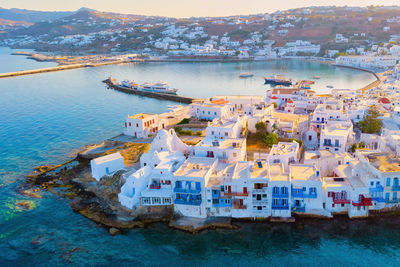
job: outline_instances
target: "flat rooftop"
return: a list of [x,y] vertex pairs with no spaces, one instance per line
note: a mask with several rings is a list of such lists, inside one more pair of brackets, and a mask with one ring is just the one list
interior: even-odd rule
[[130,115],[129,114],[128,118],[135,119],[142,119],[151,118],[156,115],[148,113],[138,113],[140,114]]
[[302,180],[304,181],[309,180],[313,180],[318,181],[319,179],[320,178],[315,175],[316,170],[313,166],[305,165],[290,165],[291,175],[291,179],[294,180]]
[[295,153],[298,146],[299,146],[297,142],[280,142],[277,144],[273,145],[270,151],[270,155],[282,155],[291,153]]
[[214,147],[222,149],[235,148],[239,149],[240,148],[241,148],[243,143],[245,139],[238,138],[222,139],[224,140],[218,139],[216,140],[214,137],[210,136],[206,137],[202,140],[202,141],[197,144],[197,146],[208,147]]
[[214,158],[191,157],[190,157],[183,163],[183,165],[173,174],[176,176],[198,177],[200,178],[205,176],[206,174],[210,169],[215,160]]
[[365,153],[364,155],[370,164],[374,166],[377,169],[382,172],[399,172],[400,170],[400,159],[389,153],[385,152],[378,152],[374,153]]
[[348,187],[351,185],[346,177],[324,177],[323,180],[323,186],[324,188],[331,187]]
[[237,123],[235,122],[230,120],[216,119],[215,119],[211,122],[209,122],[208,126],[211,127],[229,128],[233,128],[233,126]]
[[120,159],[120,158],[123,159],[120,153],[118,152],[108,155],[93,159],[93,160],[97,165],[101,164],[115,160]]
[[253,168],[251,172],[251,178],[268,178],[268,163],[264,161],[255,161],[254,164]]
[[270,164],[269,167],[269,175],[270,181],[289,181],[289,176],[286,174],[284,174],[283,168],[282,164]]

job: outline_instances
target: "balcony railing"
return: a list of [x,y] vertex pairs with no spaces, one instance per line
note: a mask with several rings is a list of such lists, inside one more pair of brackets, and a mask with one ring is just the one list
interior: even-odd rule
[[248,196],[248,192],[221,192],[221,195],[224,196]]
[[292,212],[305,212],[305,206],[292,206]]
[[371,193],[375,193],[382,192],[384,191],[384,187],[381,185],[379,185],[374,188],[369,188],[369,192]]
[[159,185],[151,184],[150,187],[150,189],[160,189],[161,187],[161,185]]
[[346,199],[333,199],[333,203],[336,204],[350,204],[351,202],[350,200]]
[[289,210],[289,206],[288,205],[284,206],[281,205],[275,206],[273,204],[272,209],[273,210]]
[[372,201],[383,202],[385,202],[385,199],[382,197],[372,197],[372,199],[371,197]]
[[195,189],[179,188],[174,188],[174,192],[177,193],[182,193],[195,194],[199,194],[201,191],[201,189]]
[[289,196],[289,195],[287,192],[286,194],[282,193],[272,193],[272,197],[277,198],[288,198]]
[[354,206],[372,206],[372,199],[370,198],[363,198],[362,200],[358,202],[354,202],[353,200],[352,204]]
[[399,203],[399,199],[395,199],[389,200],[390,199],[385,199],[385,203],[392,204],[394,204]]
[[396,185],[392,187],[392,191],[400,191],[400,186],[398,185]]
[[292,197],[299,198],[317,198],[317,193],[308,193],[308,194],[303,192],[302,188],[301,190],[302,191],[294,189],[296,190],[292,190]]
[[197,206],[201,205],[202,201],[203,200],[190,200],[178,199],[174,199],[174,204],[189,205],[193,205]]
[[233,209],[247,209],[247,205],[234,204],[233,207]]

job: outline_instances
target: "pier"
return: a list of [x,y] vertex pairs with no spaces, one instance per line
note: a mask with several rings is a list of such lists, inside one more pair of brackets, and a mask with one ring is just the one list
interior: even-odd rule
[[0,78],[6,78],[19,76],[35,74],[51,72],[66,70],[90,67],[97,67],[107,65],[118,64],[135,62],[130,60],[128,61],[124,61],[118,60],[120,61],[108,61],[96,63],[87,63],[77,64],[61,65],[53,67],[43,68],[38,69],[26,70],[12,72],[4,73],[0,73]]
[[191,104],[195,99],[190,97],[182,96],[171,94],[152,92],[141,91],[127,88],[125,87],[120,86],[109,79],[107,79],[102,82],[106,83],[110,88],[116,89],[115,90],[130,94],[136,94],[134,95],[144,96],[157,99],[173,101],[181,103]]

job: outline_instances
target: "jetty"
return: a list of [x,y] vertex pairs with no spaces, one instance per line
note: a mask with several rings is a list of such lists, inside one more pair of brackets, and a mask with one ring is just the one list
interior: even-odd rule
[[117,61],[109,61],[94,63],[88,63],[61,65],[53,67],[43,68],[38,69],[26,70],[12,72],[4,73],[0,73],[0,78],[6,78],[19,76],[35,74],[50,72],[60,71],[65,70],[82,68],[91,67],[98,67],[100,66],[116,64],[129,63],[134,62],[130,60],[128,61],[123,61],[119,60]]
[[195,99],[190,97],[164,93],[152,92],[143,91],[132,89],[118,85],[109,78],[103,81],[103,82],[109,86],[109,87],[122,92],[130,94],[136,94],[134,95],[144,96],[157,99],[173,101],[181,103],[191,104]]

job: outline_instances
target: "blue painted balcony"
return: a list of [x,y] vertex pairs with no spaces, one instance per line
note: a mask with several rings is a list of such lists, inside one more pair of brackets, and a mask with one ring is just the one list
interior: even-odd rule
[[373,200],[371,201],[376,201],[381,203],[385,202],[385,199],[383,197],[379,197],[378,196],[370,198]]
[[317,193],[311,193],[311,192],[308,194],[304,194],[304,198],[317,198]]
[[303,206],[292,206],[292,212],[305,212],[305,205]]
[[174,204],[189,205],[193,205],[197,206],[201,205],[202,201],[201,199],[196,200],[190,199],[192,200],[178,199],[174,199]]
[[296,188],[292,188],[292,197],[299,198],[303,198],[304,196],[303,190],[301,189]]
[[400,186],[399,185],[395,185],[392,187],[392,191],[400,191]]
[[289,206],[287,204],[286,206],[280,205],[274,206],[276,205],[272,205],[272,210],[289,210]]
[[372,195],[372,193],[376,193],[383,192],[384,191],[384,187],[382,185],[378,185],[374,188],[369,188],[369,191]]
[[287,192],[286,194],[282,193],[272,193],[272,197],[277,198],[288,198],[289,196],[289,195]]
[[201,189],[184,188],[176,188],[175,186],[174,191],[176,193],[180,193],[195,194],[199,194],[201,191]]
[[395,199],[389,200],[390,199],[385,199],[385,203],[390,204],[395,204],[399,203],[399,199]]

